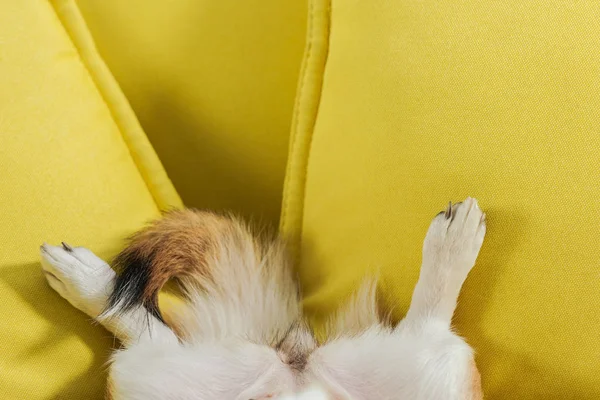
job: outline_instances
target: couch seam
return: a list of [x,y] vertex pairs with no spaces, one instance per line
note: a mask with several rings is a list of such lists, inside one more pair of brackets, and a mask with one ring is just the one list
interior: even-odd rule
[[[289,150],[290,154],[290,161],[287,166],[286,171],[286,176],[289,176],[292,169],[292,161],[294,161],[294,157],[298,136],[297,132],[299,123],[298,118],[301,101],[301,96],[304,91],[306,84],[306,79],[305,75],[306,73],[308,60],[310,59],[313,47],[312,44],[313,14],[314,6],[312,1],[309,2],[308,19],[308,30],[307,28],[308,36],[306,46],[305,55],[301,67],[300,78],[298,90],[298,95],[295,102],[293,117],[294,124],[291,130],[292,136]],[[286,218],[289,208],[289,199],[286,199],[281,216],[282,226],[287,224]]]
[[[309,160],[322,93],[325,71],[329,48],[331,0],[312,0],[309,6],[308,31],[305,55],[301,69],[301,76],[295,106],[290,147],[290,155],[286,171],[286,177],[280,229],[289,241],[291,256],[297,264],[300,258],[300,247],[303,228],[303,218]],[[310,100],[315,101],[310,112],[310,120],[301,131],[301,119],[302,113]],[[317,88],[313,78],[312,84],[313,93],[305,93],[310,90],[310,78],[311,72],[317,72],[319,79]],[[322,21],[315,21],[318,11],[325,14]],[[315,45],[315,39],[323,38],[322,48]],[[296,219],[296,226],[289,220],[292,218]],[[318,1],[321,7],[317,8],[314,4]],[[320,35],[315,34],[318,29]],[[323,54],[319,55],[319,49]],[[303,143],[300,139],[305,139]],[[294,194],[295,190],[299,192]]]
[[[141,155],[131,146],[131,132],[123,126],[123,122],[117,115],[115,104],[107,99],[106,88],[98,80],[98,71],[90,65],[90,61],[82,49],[86,49],[97,56],[97,60],[109,75],[108,79],[112,80],[122,99],[116,101],[120,103],[125,102],[126,112],[131,115],[145,140],[148,140],[135,114],[114,78],[95,47],[91,35],[76,3],[72,0],[50,0],[51,6],[61,26],[67,35],[76,52],[79,59],[108,110],[112,120],[116,126],[134,164],[154,202],[158,209],[166,209],[172,207],[178,208],[182,207],[181,200],[149,141],[148,142],[149,149],[160,165],[162,175],[169,187],[166,194],[156,188],[147,165],[140,159]],[[73,18],[85,28],[93,47],[91,51],[85,43],[81,43],[82,38],[72,31]],[[57,9],[60,5],[71,12],[72,18],[66,18]]]

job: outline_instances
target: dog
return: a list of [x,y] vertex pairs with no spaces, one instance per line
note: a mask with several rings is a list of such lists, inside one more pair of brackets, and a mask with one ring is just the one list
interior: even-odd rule
[[[471,347],[451,330],[451,321],[461,287],[476,260],[486,232],[485,216],[475,199],[468,198],[461,203],[450,205],[433,219],[424,240],[422,266],[409,309],[404,319],[394,327],[381,318],[376,303],[376,282],[366,282],[331,320],[326,340],[318,342],[302,315],[300,291],[286,253],[284,241],[278,238],[266,239],[254,235],[246,224],[233,217],[188,209],[169,212],[133,236],[128,245],[114,260],[113,268],[84,247],[41,245],[41,266],[50,286],[75,307],[100,323],[121,341],[123,348],[114,352],[110,364],[107,398],[117,400],[262,400],[266,399],[359,400],[477,400],[483,399],[479,374]],[[184,304],[163,315],[158,304],[158,293],[171,278],[179,281],[185,299]]]

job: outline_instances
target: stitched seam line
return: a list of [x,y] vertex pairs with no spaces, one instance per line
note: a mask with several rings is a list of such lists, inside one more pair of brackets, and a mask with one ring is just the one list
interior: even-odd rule
[[[97,53],[86,25],[76,4],[71,0],[51,0],[52,7],[59,22],[65,31],[77,53],[81,62],[91,79],[97,91],[107,108],[139,173],[154,201],[158,209],[166,209],[172,207],[182,207],[181,199],[172,185],[150,143],[143,156],[132,148],[130,140],[136,135],[144,135],[143,139],[148,140],[126,99],[104,62]],[[125,112],[135,119],[137,133],[131,133],[119,116],[114,103],[118,103],[117,108],[122,108],[125,101]],[[106,89],[98,77],[99,73],[105,75],[104,79],[111,80],[110,84],[118,91],[121,98],[114,101],[109,101]],[[148,156],[156,158],[156,164],[162,169],[158,171],[145,163],[140,159]],[[81,30],[76,25],[85,28],[86,37],[80,37]],[[56,8],[63,7],[70,15],[66,16]],[[93,62],[97,63],[102,72],[91,66]],[[89,48],[90,44],[85,42],[91,42],[92,49]],[[94,57],[94,62],[88,58]]]
[[[301,77],[295,106],[289,159],[286,171],[286,179],[281,220],[281,230],[290,242],[290,248],[294,261],[298,262],[300,257],[300,245],[303,226],[303,213],[310,151],[322,93],[324,73],[328,54],[330,15],[331,4],[329,0],[311,0],[309,8],[308,31],[306,48],[301,73]],[[303,116],[306,121],[303,126]]]
[[[302,103],[303,95],[308,78],[306,76],[307,65],[311,57],[313,46],[312,47],[313,25],[313,13],[314,5],[312,0],[309,3],[308,17],[307,40],[305,54],[301,67],[299,85],[295,101],[293,117],[293,125],[291,131],[291,140],[289,150],[290,156],[286,171],[286,177],[291,177],[292,165],[295,161],[296,149],[298,140],[299,112]],[[284,195],[281,219],[281,229],[285,232],[288,224],[286,218],[289,213],[290,205],[290,189],[288,186],[294,186],[290,184],[286,186]]]

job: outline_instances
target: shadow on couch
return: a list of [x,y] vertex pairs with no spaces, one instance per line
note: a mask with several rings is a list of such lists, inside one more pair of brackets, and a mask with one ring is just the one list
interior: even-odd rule
[[[12,365],[19,365],[21,370],[31,370],[31,374],[24,376],[20,372],[16,372],[12,381],[4,371],[3,376],[10,390],[19,393],[25,400],[39,391],[40,383],[35,381],[35,376],[42,376],[45,381],[66,380],[51,398],[58,400],[103,399],[107,376],[106,363],[112,351],[118,344],[104,328],[92,322],[89,317],[73,307],[50,288],[42,274],[40,264],[37,262],[20,265],[11,265],[0,268],[0,281],[13,291],[2,296],[16,296],[31,306],[31,310],[50,327],[43,330],[37,325],[31,329],[39,329],[39,332],[27,330],[27,325],[31,323],[31,313],[11,314],[9,309],[1,309],[2,319],[9,322],[16,328],[11,332],[24,333],[17,337],[2,338],[16,344],[1,356],[15,361],[8,361]],[[60,360],[52,360],[52,354],[64,346],[78,352],[72,354],[72,359],[80,365],[85,365],[86,359],[90,358],[90,364],[71,380],[64,379],[72,373],[64,371],[71,369],[71,365],[63,365],[58,363],[70,358],[68,355]],[[91,353],[90,357],[80,352]]]

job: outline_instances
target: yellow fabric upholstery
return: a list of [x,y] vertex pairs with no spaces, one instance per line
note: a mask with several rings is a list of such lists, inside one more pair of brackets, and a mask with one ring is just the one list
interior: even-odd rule
[[107,258],[122,246],[122,239],[136,230],[147,220],[157,216],[159,209],[182,204],[123,96],[95,51],[76,8],[71,1],[0,0],[0,193],[0,362],[0,398],[9,400],[64,399],[103,399],[105,383],[105,363],[114,344],[110,334],[91,322],[49,288],[40,270],[38,253],[41,242],[57,243],[63,240],[74,245],[86,245]]
[[214,209],[230,209],[259,218],[268,223],[278,223],[288,147],[289,130],[305,36],[306,0],[262,0],[258,2],[233,0],[178,0],[166,2],[162,0],[77,0],[102,55],[128,98],[186,205]]
[[488,214],[488,235],[476,266],[465,285],[456,316],[456,328],[475,347],[486,399],[600,399],[600,252],[597,239],[600,226],[600,113],[600,4],[593,2],[531,1],[509,0],[500,2],[460,1],[427,2],[312,0],[309,39],[293,135],[281,228],[293,239],[307,296],[306,309],[320,321],[352,290],[363,276],[380,270],[384,303],[394,306],[394,316],[399,319],[407,309],[418,274],[422,241],[431,218],[450,200],[458,201],[469,195],[477,197]]
[[[600,35],[600,5],[593,2],[529,1],[477,2],[473,0],[428,2],[310,0],[308,38],[294,113],[281,226],[290,239],[307,296],[306,308],[319,324],[367,274],[380,273],[383,303],[400,319],[407,309],[418,272],[421,245],[429,221],[449,201],[475,195],[488,213],[488,235],[478,263],[464,287],[456,317],[457,330],[475,347],[487,399],[600,399],[600,340],[600,255],[596,238],[600,225],[600,135]],[[100,57],[73,0],[0,0],[0,319],[0,399],[102,399],[105,385],[104,364],[113,345],[112,337],[49,289],[40,271],[37,246],[44,241],[86,245],[107,259],[121,247],[122,239],[165,208],[182,204],[120,89]],[[165,3],[158,0],[78,0],[93,35],[189,205],[216,209],[229,208],[276,221],[286,156],[287,134],[303,43],[305,1],[220,2],[188,0]]]

